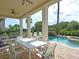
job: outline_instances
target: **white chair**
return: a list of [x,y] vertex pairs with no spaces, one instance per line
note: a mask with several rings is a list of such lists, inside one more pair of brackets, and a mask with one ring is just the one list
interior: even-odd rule
[[54,55],[55,49],[57,44],[53,44],[55,45],[48,45],[45,50],[41,51],[40,52],[37,48],[36,51],[36,55],[40,57],[40,59],[42,58],[47,59],[54,59]]
[[[14,47],[17,45],[12,43],[14,42],[10,42],[12,41],[8,39],[8,36],[7,39],[9,46],[10,55],[11,59],[16,59],[17,58],[17,54],[18,55],[25,51],[26,50],[22,50],[18,52],[16,50],[17,47]],[[21,38],[23,37],[18,37],[18,39]]]
[[0,48],[0,59],[5,59],[3,58],[7,57],[7,59],[9,59],[9,47],[7,46]]
[[17,39],[19,39],[23,38],[23,36],[18,36]]
[[39,36],[42,36],[42,34],[43,33],[39,32]]
[[37,32],[34,32],[34,35],[32,36],[36,37],[37,36]]

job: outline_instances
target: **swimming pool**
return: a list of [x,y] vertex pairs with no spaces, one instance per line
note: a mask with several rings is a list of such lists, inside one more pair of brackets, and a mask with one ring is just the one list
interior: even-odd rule
[[61,36],[50,36],[48,37],[49,41],[53,41],[62,43],[74,48],[79,48],[79,42],[73,41]]

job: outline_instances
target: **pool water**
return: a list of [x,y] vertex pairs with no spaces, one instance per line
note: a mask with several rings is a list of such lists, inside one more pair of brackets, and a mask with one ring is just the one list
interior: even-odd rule
[[73,41],[61,36],[50,36],[48,37],[49,41],[53,41],[65,44],[71,47],[75,48],[79,48],[79,42]]

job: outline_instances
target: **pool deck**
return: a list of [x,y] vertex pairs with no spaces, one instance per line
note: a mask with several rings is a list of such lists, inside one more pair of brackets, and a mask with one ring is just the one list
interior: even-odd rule
[[79,59],[79,48],[72,48],[63,44],[59,43],[57,43],[57,46],[55,50],[55,59]]
[[73,48],[68,46],[61,43],[53,42],[50,43],[56,43],[57,45],[55,51],[55,59],[79,59],[79,48]]

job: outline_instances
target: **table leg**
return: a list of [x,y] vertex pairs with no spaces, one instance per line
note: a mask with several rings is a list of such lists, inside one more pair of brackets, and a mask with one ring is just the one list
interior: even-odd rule
[[31,48],[29,51],[29,59],[31,59]]

